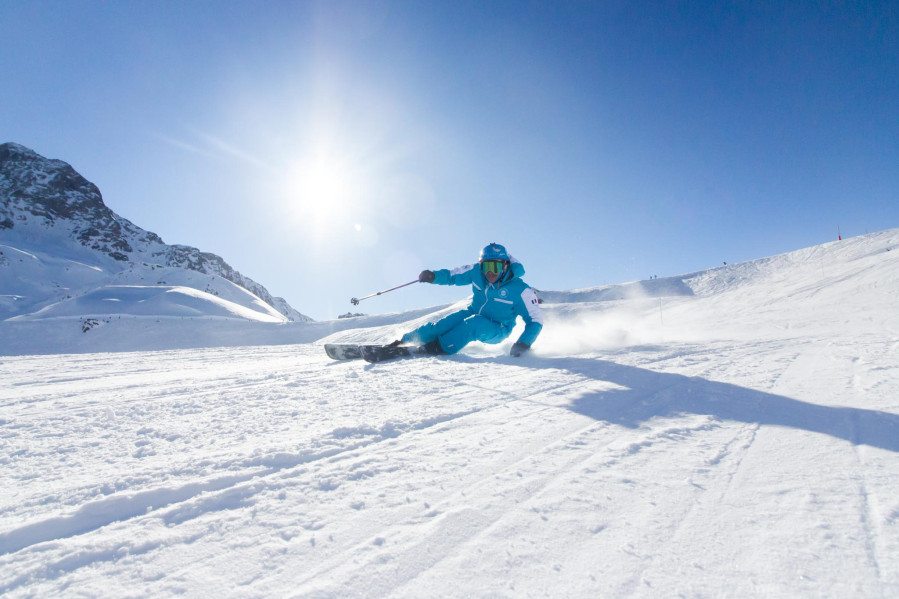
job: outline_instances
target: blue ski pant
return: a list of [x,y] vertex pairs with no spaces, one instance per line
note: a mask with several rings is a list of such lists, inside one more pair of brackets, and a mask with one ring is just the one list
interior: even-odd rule
[[508,338],[512,331],[513,327],[495,321],[467,310],[462,310],[451,314],[434,323],[428,323],[401,337],[404,343],[425,344],[437,338],[443,350],[448,354],[455,354],[472,341],[478,341],[490,344],[497,344]]

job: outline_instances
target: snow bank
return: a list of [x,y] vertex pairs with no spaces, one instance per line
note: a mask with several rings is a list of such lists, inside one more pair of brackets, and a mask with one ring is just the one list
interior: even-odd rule
[[115,316],[137,316],[157,318],[188,317],[211,318],[236,318],[262,322],[286,322],[286,318],[270,310],[265,312],[252,310],[235,303],[189,287],[161,286],[135,286],[111,285],[96,289],[76,298],[50,305],[34,313],[9,319],[13,321],[25,321],[76,317],[88,319]]

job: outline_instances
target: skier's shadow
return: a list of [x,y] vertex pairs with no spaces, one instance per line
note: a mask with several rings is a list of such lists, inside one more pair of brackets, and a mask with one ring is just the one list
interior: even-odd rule
[[607,361],[578,358],[548,359],[533,360],[528,366],[566,370],[595,380],[610,382],[625,388],[591,393],[575,399],[567,408],[594,419],[634,428],[654,417],[684,414],[702,414],[725,420],[788,427],[824,434],[854,443],[899,452],[899,415],[883,411],[844,407],[824,406],[730,384],[622,365]]

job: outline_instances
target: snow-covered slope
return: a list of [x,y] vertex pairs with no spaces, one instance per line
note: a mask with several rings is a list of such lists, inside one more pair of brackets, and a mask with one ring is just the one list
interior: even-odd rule
[[[221,316],[221,298],[250,310],[228,309],[228,317],[254,320],[309,321],[280,298],[273,298],[264,287],[233,269],[221,257],[187,246],[165,244],[156,234],[144,230],[111,211],[104,203],[99,190],[65,162],[47,159],[18,144],[7,143],[0,146],[0,319],[26,316],[53,304],[70,302],[76,297],[100,291],[103,287],[127,284],[147,287],[180,285],[200,291],[201,295],[194,294],[193,313]],[[98,313],[84,312],[76,315],[76,308],[93,308],[81,301],[49,311],[90,319],[110,312],[110,304]],[[149,315],[145,301],[138,307],[123,297],[119,299],[117,316]],[[177,309],[172,313],[162,311],[152,315],[163,317],[181,315],[184,311]],[[156,307],[163,310],[167,304],[157,301]],[[153,295],[155,290],[147,288],[143,293]],[[139,295],[130,296],[140,303]]]
[[[461,355],[381,363],[333,362],[321,352],[321,338],[386,338],[432,315],[423,312],[308,324],[250,324],[260,330],[289,331],[309,344],[7,357],[0,360],[0,589],[3,596],[438,597],[896,597],[899,589],[899,230],[891,230],[774,257],[640,285],[545,295],[546,326],[531,355],[514,360],[503,346],[473,345]],[[136,318],[78,334],[82,340],[116,331],[157,347]],[[44,326],[34,321],[1,323],[5,326]]]

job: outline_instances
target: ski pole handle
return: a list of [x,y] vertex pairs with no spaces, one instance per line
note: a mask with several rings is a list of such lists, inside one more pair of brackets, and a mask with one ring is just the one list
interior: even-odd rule
[[350,300],[353,305],[358,305],[361,301],[366,299],[384,294],[419,282],[419,280],[417,279],[393,288],[381,291],[359,298],[355,298],[355,297]]

